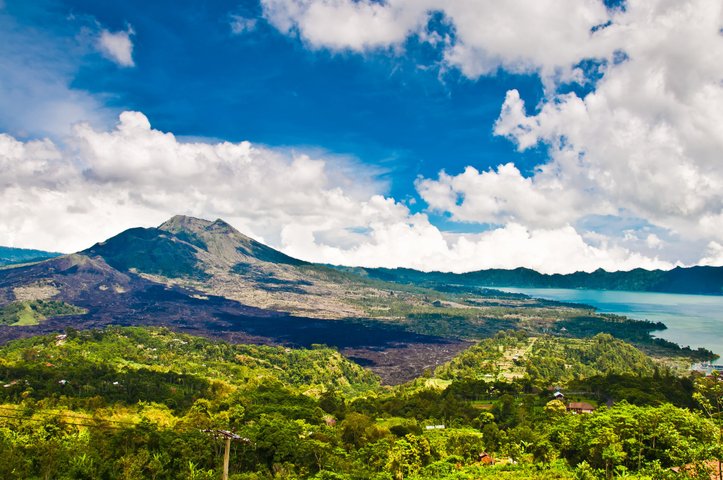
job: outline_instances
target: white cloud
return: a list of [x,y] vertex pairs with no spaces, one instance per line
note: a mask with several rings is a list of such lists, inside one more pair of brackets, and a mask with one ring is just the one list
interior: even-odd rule
[[[527,228],[515,222],[481,234],[447,235],[431,224],[425,214],[412,214],[405,205],[378,193],[379,185],[361,168],[338,168],[339,158],[329,159],[241,142],[180,142],[174,135],[153,129],[144,114],[124,111],[116,128],[101,132],[85,124],[77,125],[64,148],[48,140],[23,142],[7,135],[0,135],[0,167],[5,172],[0,187],[0,244],[66,251],[79,250],[129,227],[157,225],[176,212],[227,220],[241,230],[303,259],[352,265],[395,266],[461,271],[483,268],[527,266],[548,272],[598,268],[629,268],[640,265],[669,267],[669,263],[634,253],[604,238],[594,247],[567,224],[556,228]],[[353,172],[353,180],[346,176],[346,171]],[[508,173],[514,178],[516,174],[512,167]]]
[[723,173],[720,154],[723,148],[723,64],[719,60],[723,54],[723,38],[720,33],[723,16],[723,7],[719,2],[701,1],[679,2],[631,2],[616,23],[607,28],[609,40],[624,48],[629,60],[617,63],[611,61],[595,90],[582,98],[574,94],[555,95],[543,104],[537,113],[527,114],[517,92],[509,91],[494,131],[511,139],[523,150],[541,142],[550,146],[552,161],[533,176],[532,182],[543,184],[554,180],[567,190],[584,193],[588,199],[578,214],[599,208],[600,202],[628,211],[653,223],[692,237],[707,236],[723,239],[721,223],[710,221],[723,213]]
[[649,234],[648,234],[645,240],[648,247],[648,248],[655,249],[659,249],[663,247],[664,243],[658,236],[652,233],[651,233]]
[[[591,38],[591,28],[609,20],[610,14],[600,1],[594,0],[540,0],[533,2],[522,0],[472,2],[464,0],[389,0],[382,2],[367,0],[261,0],[265,16],[272,25],[286,33],[296,32],[306,43],[315,48],[358,51],[401,46],[408,37],[414,35],[437,44],[440,36],[428,31],[430,15],[439,12],[452,30],[445,47],[444,56],[446,64],[460,69],[468,77],[476,77],[496,71],[500,67],[516,72],[541,71],[548,75],[560,75],[559,68],[569,66],[581,57]],[[566,75],[572,75],[571,69]]]
[[298,31],[301,37],[313,47],[337,50],[353,50],[362,51],[375,48],[386,47],[403,42],[407,36],[424,26],[427,13],[426,1],[411,3],[396,1],[383,4],[366,0],[356,2],[347,0],[314,1],[302,0],[262,0],[265,18],[273,25],[283,32]]
[[419,193],[432,210],[442,213],[448,212],[453,220],[461,222],[484,223],[499,223],[519,222],[531,226],[563,226],[575,219],[574,211],[575,197],[559,183],[552,181],[543,185],[532,178],[525,178],[511,162],[492,170],[481,173],[472,167],[467,167],[463,173],[453,177],[442,171],[437,180],[419,179],[416,184]]
[[[502,69],[514,72],[539,72],[547,93],[541,104],[527,109],[517,91],[508,92],[494,131],[513,140],[521,151],[542,143],[550,148],[550,162],[538,168],[529,178],[523,178],[513,165],[502,165],[483,174],[471,167],[455,177],[442,173],[438,180],[418,180],[420,192],[434,210],[451,212],[453,218],[465,222],[495,222],[522,221],[525,225],[555,227],[591,214],[614,214],[624,211],[690,238],[723,237],[723,178],[720,153],[723,149],[723,4],[716,0],[628,0],[624,9],[607,10],[599,0],[563,0],[488,2],[417,0],[358,1],[346,0],[263,0],[264,14],[280,31],[295,32],[313,48],[360,51],[401,45],[413,34],[426,39],[430,13],[441,12],[451,31],[443,45],[445,62],[472,78]],[[585,81],[585,73],[575,66],[584,59],[598,59],[602,76],[590,94],[558,93],[564,81]]]
[[[367,182],[354,181],[355,188],[341,189],[353,181],[343,178],[344,159],[334,157],[334,168],[329,167],[327,160],[285,150],[253,145],[248,142],[228,143],[181,142],[174,135],[152,129],[147,118],[139,112],[123,112],[117,127],[109,131],[95,131],[88,123],[76,126],[63,149],[49,140],[22,142],[7,135],[0,136],[0,166],[5,170],[0,185],[3,204],[14,206],[3,210],[1,222],[6,228],[0,242],[68,251],[77,250],[133,225],[153,225],[178,212],[208,217],[223,217],[260,238],[278,239],[281,226],[294,222],[314,225],[320,229],[346,228],[406,211],[403,207],[390,200],[380,201],[371,193],[378,186],[372,177]],[[37,235],[29,218],[48,219],[47,234]],[[360,174],[365,168],[357,166],[354,170]]]
[[[348,0],[263,0],[265,17],[281,31],[296,34],[311,47],[365,52],[374,49],[398,52],[408,38],[441,38],[428,31],[430,15],[438,11],[449,28],[445,41],[438,41],[447,67],[454,67],[472,79],[501,69],[512,72],[538,72],[547,92],[539,105],[526,106],[515,89],[508,92],[493,131],[514,141],[520,152],[541,144],[549,149],[550,160],[525,176],[510,162],[482,172],[470,166],[456,176],[441,171],[437,179],[419,178],[416,188],[434,212],[450,215],[452,220],[470,223],[521,224],[531,229],[559,229],[593,215],[623,215],[641,218],[678,239],[694,248],[704,242],[723,242],[723,82],[723,4],[716,0],[628,0],[624,9],[606,9],[601,1],[482,2],[419,0],[356,1]],[[577,65],[584,60],[595,60],[600,78],[594,81]],[[585,95],[561,88],[568,82],[594,82]],[[668,243],[639,237],[648,250],[664,250]]]
[[532,230],[518,224],[512,223],[481,234],[455,235],[445,234],[429,223],[425,215],[414,215],[404,222],[384,223],[374,223],[370,233],[363,241],[351,248],[342,248],[314,241],[311,227],[299,225],[285,229],[289,237],[286,241],[287,252],[312,260],[330,263],[376,267],[405,267],[428,271],[432,270],[462,272],[491,268],[515,268],[523,266],[545,273],[569,273],[582,270],[591,271],[601,267],[611,270],[627,270],[638,267],[651,268],[673,268],[671,263],[632,252],[620,246],[606,244],[596,247],[589,244],[570,226],[553,229]]
[[239,15],[233,14],[229,14],[229,24],[231,31],[234,35],[239,35],[251,32],[255,30],[257,25],[257,20],[254,18],[247,18]]
[[97,48],[105,57],[123,67],[131,67],[135,66],[133,58],[133,50],[134,46],[130,37],[135,34],[133,30],[130,26],[124,31],[112,32],[106,29],[101,30],[97,43]]

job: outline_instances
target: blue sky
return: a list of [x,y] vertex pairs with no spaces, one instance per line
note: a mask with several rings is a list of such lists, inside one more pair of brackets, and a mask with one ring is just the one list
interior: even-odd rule
[[323,148],[377,167],[389,185],[388,193],[398,198],[415,196],[414,179],[419,175],[434,176],[441,168],[456,174],[470,164],[481,170],[512,160],[526,173],[545,159],[544,149],[518,153],[512,143],[492,133],[506,90],[516,88],[530,105],[538,104],[543,93],[540,80],[536,75],[499,73],[471,81],[455,71],[441,72],[439,51],[409,40],[404,55],[391,57],[383,53],[362,54],[350,52],[307,51],[300,42],[279,32],[259,18],[254,31],[235,36],[229,24],[231,14],[258,19],[262,14],[258,2],[112,2],[78,1],[70,2],[8,2],[6,9],[23,27],[37,29],[49,37],[69,37],[94,20],[114,31],[132,26],[135,33],[134,68],[121,68],[97,54],[84,57],[71,86],[106,98],[105,105],[116,110],[136,110],[144,112],[156,128],[179,135],[289,146]]
[[[704,45],[718,50],[715,26],[721,10],[714,1],[692,0],[676,7],[660,2],[541,1],[533,6],[516,1],[505,4],[398,0],[379,1],[315,0],[102,2],[5,0],[0,6],[0,127],[9,145],[23,146],[21,157],[5,156],[16,167],[38,163],[45,185],[27,184],[40,200],[49,191],[61,198],[69,220],[57,224],[58,233],[88,222],[82,215],[101,217],[107,226],[86,231],[80,237],[103,236],[136,224],[152,224],[172,212],[229,217],[235,225],[283,250],[312,260],[432,268],[466,269],[523,265],[547,271],[603,268],[668,267],[678,264],[715,263],[723,252],[723,232],[712,226],[722,211],[717,178],[710,175],[719,141],[716,131],[701,129],[695,114],[715,125],[717,114],[702,110],[694,92],[712,87],[707,102],[718,102],[717,70],[706,55],[692,55],[689,66],[701,76],[679,79],[677,45]],[[49,248],[52,238],[60,238],[57,250],[82,247],[82,239],[37,233],[40,222],[7,217],[0,243]],[[709,29],[668,31],[676,45],[664,43],[671,18],[685,21],[684,15],[712,18]],[[248,142],[259,151],[230,161],[217,151],[222,142]],[[296,174],[303,201],[283,191],[285,180],[262,182],[266,190],[255,190],[259,178]],[[218,168],[219,179],[198,182],[174,174],[192,168]],[[675,177],[691,179],[667,200],[656,194],[661,188],[681,186]],[[664,87],[640,83],[655,65]],[[23,210],[31,207],[7,187],[5,200]],[[238,190],[230,196],[216,188],[224,179]],[[170,169],[153,184],[144,171]],[[140,112],[136,117],[117,120],[124,111]],[[678,132],[660,142],[665,128]],[[38,213],[39,218],[59,216],[51,211]],[[540,250],[560,250],[536,259]],[[409,258],[399,258],[399,249],[411,251]],[[183,185],[195,193],[183,199]],[[662,180],[658,167],[672,175]],[[237,172],[224,178],[223,167]],[[174,135],[170,147],[163,131]]]

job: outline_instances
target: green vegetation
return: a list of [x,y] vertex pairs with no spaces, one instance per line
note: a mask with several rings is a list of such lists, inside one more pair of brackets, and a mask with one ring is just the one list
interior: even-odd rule
[[209,276],[199,267],[194,245],[176,238],[171,234],[155,228],[134,228],[125,231],[118,235],[95,245],[83,252],[91,256],[99,255],[113,268],[123,271],[134,269],[147,273],[162,275],[169,277],[187,277],[197,279],[205,279]]
[[13,302],[0,308],[0,325],[26,326],[31,325],[36,325],[50,317],[55,317],[84,314],[87,310],[59,301],[51,301],[38,300],[34,301],[23,301]]
[[[717,378],[677,377],[628,344],[604,334],[586,340],[528,336],[523,332],[503,332],[474,346],[424,378],[394,388],[381,386],[374,375],[325,347],[302,350],[268,346],[232,345],[159,329],[113,327],[100,331],[75,331],[14,341],[0,348],[0,477],[10,479],[52,478],[125,479],[214,479],[220,476],[223,443],[202,430],[228,429],[249,440],[232,443],[231,479],[555,479],[655,479],[678,478],[671,468],[721,457],[721,381]],[[572,414],[564,406],[570,399],[598,406],[592,414]],[[550,386],[562,388],[568,398],[554,401]]]
[[487,379],[492,380],[508,378],[527,378],[540,388],[552,384],[563,385],[573,381],[601,375],[652,375],[655,369],[655,364],[651,359],[634,347],[607,334],[599,334],[589,339],[558,338],[549,336],[528,338],[524,331],[510,332],[499,332],[495,338],[484,340],[459,355],[446,365],[439,368],[436,373],[440,378],[455,379]]

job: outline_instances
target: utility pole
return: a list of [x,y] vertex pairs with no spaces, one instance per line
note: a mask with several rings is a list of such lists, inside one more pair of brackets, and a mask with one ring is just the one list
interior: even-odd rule
[[222,480],[228,480],[229,469],[230,455],[231,438],[226,436],[225,447],[223,466],[223,471]]
[[222,480],[228,480],[229,472],[230,454],[231,440],[240,441],[244,443],[251,443],[249,439],[238,435],[230,431],[226,430],[207,429],[202,431],[216,438],[225,439],[225,447],[223,465]]

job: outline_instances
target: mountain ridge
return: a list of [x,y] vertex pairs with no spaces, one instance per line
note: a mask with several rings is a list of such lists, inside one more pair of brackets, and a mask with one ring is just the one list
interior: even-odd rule
[[44,251],[40,250],[20,248],[0,246],[0,267],[9,266],[18,264],[31,263],[45,260],[63,255],[61,253]]
[[679,267],[669,270],[649,270],[638,268],[627,271],[608,271],[601,269],[590,272],[577,272],[569,274],[546,274],[524,267],[512,269],[490,269],[461,273],[435,272],[422,272],[414,269],[400,268],[393,269],[385,268],[341,267],[336,268],[385,281],[420,284],[428,286],[441,285],[454,285],[484,287],[552,288],[587,289],[689,294],[723,295],[723,267],[709,266],[695,266],[691,267]]

